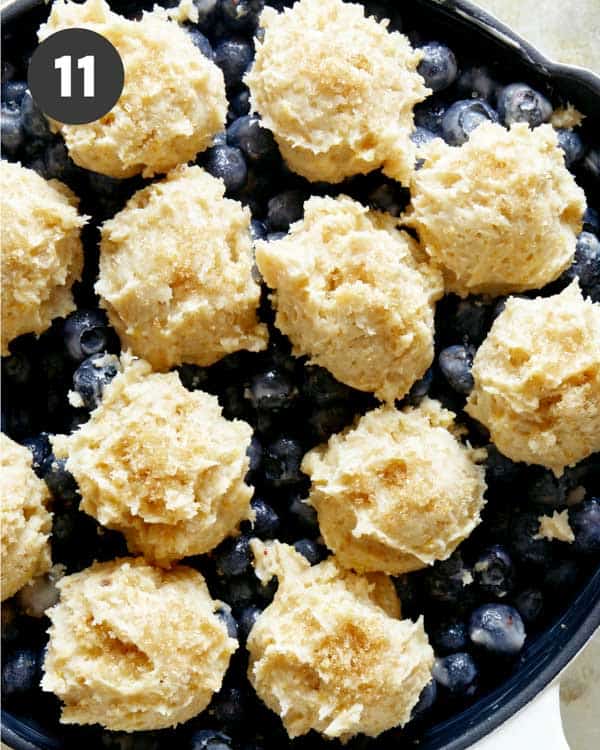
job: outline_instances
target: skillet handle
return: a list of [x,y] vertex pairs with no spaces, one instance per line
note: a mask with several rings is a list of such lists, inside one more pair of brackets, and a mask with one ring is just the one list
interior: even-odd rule
[[472,746],[469,750],[570,750],[564,735],[561,718],[559,694],[560,687],[558,681],[556,681],[495,731]]

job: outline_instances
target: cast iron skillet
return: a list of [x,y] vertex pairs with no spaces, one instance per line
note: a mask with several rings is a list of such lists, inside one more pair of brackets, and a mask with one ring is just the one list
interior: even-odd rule
[[[513,674],[499,687],[462,712],[419,733],[419,750],[463,750],[487,735],[528,704],[561,672],[583,647],[600,625],[600,568],[584,587],[568,609],[552,626],[528,643]],[[585,126],[591,132],[600,132],[600,77],[584,69],[553,63],[506,26],[465,0],[414,0],[402,14],[415,27],[438,32],[460,52],[482,62],[493,61],[513,80],[524,80],[574,105],[587,116]],[[2,741],[15,750],[58,750],[63,746],[59,738],[45,736],[39,728],[26,723],[2,710]],[[43,0],[9,0],[2,12],[2,26],[18,36],[18,29],[33,12],[39,13]]]

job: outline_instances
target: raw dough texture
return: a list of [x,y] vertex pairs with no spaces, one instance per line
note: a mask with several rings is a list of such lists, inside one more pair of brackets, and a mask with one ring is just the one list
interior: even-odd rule
[[542,465],[552,470],[559,477],[565,468],[600,450],[600,304],[584,299],[575,281],[560,294],[546,298],[509,300],[476,355],[473,366],[475,386],[467,402],[466,411],[486,426],[499,450],[513,460]]
[[224,198],[224,184],[199,167],[180,166],[164,179],[137,192],[121,212],[103,225],[99,277],[95,288],[124,347],[149,361],[156,370],[165,370],[182,363],[210,365],[228,353],[243,349],[255,351],[267,348],[267,328],[256,319],[261,287],[252,279],[252,251],[249,231],[250,213],[236,201]]
[[62,723],[90,724],[97,723],[110,729],[127,731],[160,729],[186,721],[203,710],[220,687],[232,653],[237,649],[237,641],[229,636],[225,625],[215,612],[222,603],[211,599],[202,575],[191,568],[179,566],[167,571],[152,567],[139,558],[123,558],[96,564],[78,573],[62,578],[57,585],[61,593],[60,602],[47,612],[51,620],[50,638],[44,666],[43,689],[56,694],[64,703],[61,718]]
[[169,20],[165,10],[157,7],[138,21],[132,21],[112,12],[105,0],[87,0],[82,4],[55,0],[47,23],[43,24],[38,33],[40,41],[59,30],[72,27],[86,28],[100,33],[112,43],[120,54],[125,70],[125,82],[121,96],[112,110],[99,120],[81,125],[52,124],[63,134],[71,159],[79,166],[117,178],[129,177],[141,172],[146,177],[166,172],[177,165],[193,159],[210,145],[215,134],[224,128],[227,107],[223,74],[219,68],[196,48],[186,31],[175,22]]
[[65,185],[56,180],[46,181],[33,170],[2,160],[0,164],[0,202],[2,225],[1,261],[2,265],[2,356],[9,354],[8,344],[19,335],[26,333],[40,334],[47,329],[54,318],[65,316],[75,308],[71,292],[72,283],[80,278],[83,265],[83,255],[79,232],[88,219],[77,212],[78,199]]
[[51,530],[51,515],[45,507],[50,497],[45,482],[37,477],[31,467],[32,456],[29,450],[0,433],[0,495],[1,583],[1,597],[2,601],[12,596],[33,578],[47,572],[51,566],[50,550],[48,540]]
[[255,243],[257,265],[266,282],[275,292],[273,299],[277,310],[276,326],[291,339],[295,355],[310,355],[311,361],[328,369],[340,381],[361,390],[374,392],[381,399],[389,401],[402,397],[425,372],[433,360],[433,327],[434,301],[442,295],[442,276],[427,263],[427,259],[411,236],[397,229],[397,220],[390,216],[370,211],[350,198],[343,196],[336,199],[312,197],[305,204],[304,219],[292,225],[290,233],[279,241]]
[[106,526],[124,532],[130,550],[162,565],[193,555],[208,552],[237,528],[241,520],[253,518],[250,503],[252,489],[243,481],[250,462],[246,454],[252,435],[251,426],[241,421],[228,421],[223,417],[216,397],[200,391],[189,392],[183,387],[176,373],[154,374],[147,362],[125,358],[124,369],[105,390],[101,404],[92,414],[90,420],[69,436],[54,436],[53,441],[56,456],[68,458],[67,467],[77,480],[82,497],[81,508]]
[[255,63],[245,79],[250,88],[252,108],[260,114],[266,127],[272,130],[281,152],[291,169],[310,180],[336,183],[351,175],[368,172],[381,167],[386,175],[408,184],[415,160],[415,148],[409,137],[413,129],[413,107],[430,93],[416,69],[422,54],[412,48],[407,38],[398,32],[388,33],[386,20],[379,23],[372,17],[365,18],[363,6],[335,0],[300,0],[280,14],[268,6],[261,15],[260,24],[264,30],[264,42],[257,42]]
[[421,621],[399,620],[399,606],[391,581],[384,575],[360,576],[340,569],[333,558],[313,567],[289,546],[278,543],[264,544],[255,540],[252,544],[258,575],[263,581],[277,575],[279,585],[273,601],[258,618],[248,638],[250,658],[248,676],[259,697],[280,716],[291,739],[315,729],[329,738],[339,738],[344,741],[359,733],[373,737],[390,728],[407,722],[423,688],[430,680],[433,654]]
[[572,260],[585,206],[585,196],[565,166],[563,152],[557,144],[556,133],[550,125],[544,125],[532,130],[524,123],[514,124],[508,131],[498,124],[485,123],[472,133],[469,140],[459,148],[447,145],[437,138],[419,152],[426,159],[423,167],[414,173],[412,184],[412,209],[406,219],[417,231],[428,254],[443,270],[447,289],[463,297],[475,293],[497,295],[542,287],[559,276]]
[[306,453],[301,469],[311,477],[312,484],[309,501],[317,510],[321,532],[328,547],[334,551],[339,564],[358,571],[382,571],[389,574],[398,574],[418,569],[448,557],[479,523],[486,487],[483,467],[476,464],[485,458],[485,452],[462,445],[457,438],[460,433],[454,422],[454,415],[435,401],[427,399],[418,407],[399,411],[390,405],[367,413],[352,427],[331,437],[328,443]]

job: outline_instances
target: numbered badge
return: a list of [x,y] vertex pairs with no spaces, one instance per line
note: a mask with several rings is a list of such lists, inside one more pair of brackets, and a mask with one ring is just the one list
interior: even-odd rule
[[28,70],[28,83],[33,98],[45,114],[61,123],[70,124],[82,124],[98,120],[109,112],[116,103],[122,91],[124,82],[124,69],[122,61],[115,47],[103,36],[93,31],[79,28],[72,28],[59,31],[45,39],[34,51]]

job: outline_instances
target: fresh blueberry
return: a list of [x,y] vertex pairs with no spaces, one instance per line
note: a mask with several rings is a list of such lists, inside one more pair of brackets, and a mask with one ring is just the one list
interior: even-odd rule
[[227,578],[239,576],[248,571],[250,567],[252,554],[249,545],[249,540],[247,536],[239,536],[239,537],[225,540],[215,552],[215,559],[218,572],[223,576]]
[[486,468],[486,478],[489,484],[501,483],[508,484],[516,480],[519,476],[521,472],[521,466],[499,452],[497,448],[494,444],[487,445],[487,455],[485,464]]
[[257,27],[260,14],[264,6],[264,0],[221,0],[221,9],[222,15],[227,26],[234,32],[241,32],[252,31]]
[[524,622],[528,625],[532,625],[538,622],[543,612],[544,606],[544,595],[538,588],[526,588],[514,597],[513,603],[519,612]]
[[554,508],[558,508],[566,504],[567,493],[569,489],[568,475],[565,473],[560,478],[556,478],[552,472],[540,469],[533,478],[528,487],[527,497],[533,503],[541,505],[545,505]]
[[233,121],[227,130],[227,144],[242,150],[248,160],[255,163],[275,159],[278,154],[278,148],[271,131],[261,126],[259,118],[255,115],[244,115]]
[[91,310],[77,310],[68,315],[64,322],[63,335],[67,351],[72,359],[79,362],[94,354],[100,353],[106,350],[109,344],[109,332],[105,314],[99,310],[89,309]]
[[254,408],[269,411],[277,411],[290,406],[293,402],[297,395],[297,388],[285,372],[279,369],[270,369],[253,377],[245,394]]
[[239,687],[231,686],[224,686],[214,697],[210,707],[209,712],[215,719],[220,724],[226,727],[231,727],[234,725],[239,725],[244,718],[246,707],[246,697],[243,691]]
[[32,454],[32,466],[37,475],[41,476],[45,470],[45,464],[52,451],[49,439],[47,433],[40,433],[39,435],[24,440],[23,445],[29,449]]
[[536,538],[539,532],[539,513],[533,512],[525,512],[517,515],[513,521],[511,531],[512,547],[518,558],[525,563],[538,566],[548,566],[553,558],[552,542],[544,538]]
[[248,173],[246,164],[243,153],[239,149],[225,145],[218,145],[212,147],[205,152],[204,159],[204,165],[206,170],[215,177],[222,179],[226,189],[229,193],[238,191],[245,185]]
[[245,643],[258,617],[262,611],[260,608],[254,605],[251,605],[241,610],[239,617],[238,629],[240,640]]
[[468,627],[469,637],[472,643],[494,654],[505,655],[515,655],[522,649],[526,636],[524,623],[518,611],[513,606],[493,603],[480,606],[472,613]]
[[468,395],[474,386],[474,382],[471,370],[475,353],[475,349],[468,345],[453,345],[442,350],[438,357],[438,364],[443,376],[454,391],[463,395]]
[[405,396],[406,403],[412,406],[418,406],[425,397],[429,395],[433,382],[433,369],[431,368],[426,371],[425,375],[414,383],[406,397]]
[[25,386],[29,381],[32,374],[32,365],[31,360],[27,353],[22,351],[18,351],[13,354],[2,358],[2,375],[5,382],[7,381],[17,386]]
[[261,221],[252,218],[250,228],[251,237],[253,241],[259,240],[266,239],[267,235],[267,229],[265,224]]
[[294,549],[308,560],[311,565],[315,565],[324,560],[327,555],[326,548],[313,540],[307,539],[300,539],[294,543]]
[[251,604],[255,598],[257,593],[255,579],[245,575],[231,577],[225,581],[225,585],[220,589],[219,598],[228,603],[235,611],[236,616],[245,607]]
[[14,110],[18,110],[27,91],[27,84],[25,81],[13,80],[2,84],[2,89],[1,96],[3,105]]
[[232,750],[232,739],[224,733],[209,729],[203,729],[193,733],[190,739],[190,750]]
[[81,397],[83,404],[89,411],[98,407],[102,398],[104,388],[112,381],[119,371],[119,361],[116,356],[103,353],[93,355],[84,360],[75,371],[73,375],[73,390]]
[[5,700],[20,697],[34,690],[38,687],[41,676],[40,654],[35,650],[28,648],[18,648],[11,653],[3,655],[1,686],[2,698]]
[[215,50],[215,62],[222,69],[227,89],[232,89],[240,85],[244,74],[251,64],[254,56],[252,44],[245,40],[240,38],[225,38],[216,45]]
[[231,124],[241,117],[249,115],[250,109],[250,94],[249,89],[244,85],[239,92],[238,92],[230,98],[230,108],[228,114],[228,120]]
[[476,583],[481,591],[488,595],[500,598],[504,597],[512,591],[514,584],[515,572],[513,562],[507,550],[500,545],[495,545],[484,550],[478,557],[473,566],[473,575]]
[[439,685],[443,687],[452,694],[469,696],[474,694],[477,688],[478,669],[472,657],[467,652],[458,652],[435,660],[432,672],[433,676]]
[[496,113],[487,102],[481,99],[470,99],[466,100],[460,100],[451,105],[445,113],[442,122],[442,135],[448,144],[454,146],[460,146],[468,140],[470,135],[478,126],[487,121],[498,122],[498,117]]
[[450,619],[437,624],[430,633],[431,642],[437,654],[444,655],[465,650],[468,646],[468,635],[467,626],[464,621],[457,619]]
[[576,249],[573,263],[563,275],[564,282],[568,283],[577,277],[584,294],[596,302],[600,302],[600,241],[597,235],[584,230],[577,238]]
[[295,527],[302,533],[313,537],[318,536],[319,530],[317,512],[313,506],[309,505],[306,501],[299,497],[294,497],[289,506],[289,514]]
[[477,297],[469,297],[458,302],[452,318],[452,327],[456,335],[466,340],[471,344],[475,346],[479,346],[487,336],[490,320],[490,308],[483,300]]
[[339,432],[353,421],[354,417],[354,412],[349,408],[347,404],[338,402],[319,407],[311,411],[307,418],[306,423],[314,442],[318,444],[326,442],[333,434]]
[[23,144],[24,138],[20,113],[7,108],[3,105],[0,110],[1,145],[3,153],[5,153],[9,156],[15,156]]
[[582,139],[575,131],[567,129],[557,129],[557,136],[558,144],[563,150],[566,166],[569,168],[582,159],[585,152],[585,148]]
[[262,465],[263,455],[263,447],[259,438],[255,435],[253,435],[249,446],[246,452],[249,458],[249,472],[253,474],[257,473],[260,469]]
[[303,476],[300,471],[300,466],[304,451],[299,441],[290,437],[282,436],[269,444],[265,450],[263,460],[265,479],[275,487],[283,487],[295,484],[302,480]]
[[417,703],[412,710],[411,719],[415,719],[422,716],[429,711],[435,702],[437,697],[437,682],[433,678],[423,689],[420,695]]
[[32,98],[31,94],[28,90],[24,95],[21,102],[21,115],[23,128],[26,134],[34,139],[46,141],[52,138],[48,123],[44,115]]
[[318,405],[324,405],[336,401],[345,401],[352,398],[354,391],[348,386],[337,381],[329,371],[324,368],[314,365],[309,365],[304,368],[304,374],[305,378],[302,386],[302,390],[305,396],[311,401]]
[[590,148],[582,162],[583,169],[593,180],[598,181],[600,180],[600,148]]
[[2,649],[6,648],[6,643],[11,643],[17,641],[21,632],[20,623],[20,619],[17,614],[17,610],[14,599],[2,601],[1,612],[1,631]]
[[515,83],[502,88],[498,95],[498,112],[501,120],[506,126],[518,122],[526,122],[532,129],[548,121],[552,114],[552,105],[544,95],[523,83]]
[[414,118],[415,126],[420,127],[441,136],[443,119],[448,107],[447,102],[437,97],[433,96],[428,98],[425,102],[417,105],[414,111]]
[[585,501],[580,505],[571,510],[570,515],[570,525],[575,536],[574,547],[576,551],[588,555],[594,555],[600,553],[600,499],[595,496],[590,499]]
[[438,562],[425,573],[425,586],[430,598],[435,601],[446,604],[454,604],[466,599],[466,592],[473,580],[471,568],[464,562],[460,551],[455,551],[448,559]]
[[[436,138],[438,137],[435,133],[423,127],[417,126],[410,136],[413,143],[417,146],[417,150],[426,145]],[[420,170],[425,160],[417,157],[416,166]]]
[[77,484],[73,476],[66,468],[66,459],[62,458],[58,459],[51,452],[45,460],[41,470],[45,481],[52,494],[55,499],[67,504],[75,502],[79,497]]
[[237,638],[238,634],[238,626],[236,621],[231,612],[231,609],[227,606],[223,605],[216,610],[217,615],[225,625],[227,630],[228,635],[232,638]]
[[396,182],[390,181],[386,181],[374,188],[367,197],[368,205],[373,209],[385,212],[394,216],[398,217],[406,207],[409,201],[410,196],[407,190]]
[[278,515],[273,508],[260,497],[256,497],[252,499],[251,504],[255,514],[255,519],[252,523],[251,529],[253,534],[261,539],[272,539],[276,537],[280,527],[280,520]]
[[600,232],[600,214],[592,207],[588,205],[584,213],[583,220],[583,231],[593,233],[599,236]]
[[459,76],[457,80],[457,89],[461,96],[465,98],[476,98],[486,100],[493,104],[498,86],[497,82],[492,77],[489,70],[483,66],[473,66],[465,69]]
[[268,201],[267,214],[267,222],[270,229],[277,231],[287,231],[290,225],[302,218],[303,214],[304,195],[301,191],[295,190],[288,190],[276,195]]
[[215,54],[209,41],[198,28],[190,25],[184,27],[188,33],[192,42],[201,52],[204,56],[211,60],[214,60]]
[[452,50],[445,45],[435,41],[426,44],[419,48],[423,56],[417,68],[418,73],[423,77],[426,86],[434,92],[438,92],[447,88],[453,83],[456,78],[458,70],[456,58]]
[[74,169],[74,165],[68,154],[64,141],[59,139],[51,143],[46,150],[44,156],[45,175],[47,179],[55,178],[56,179],[64,179]]

